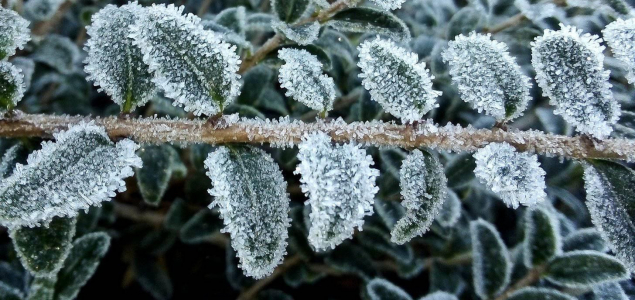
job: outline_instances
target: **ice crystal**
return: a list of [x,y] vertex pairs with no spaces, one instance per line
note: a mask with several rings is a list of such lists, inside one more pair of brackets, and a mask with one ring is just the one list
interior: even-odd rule
[[15,54],[16,48],[23,49],[23,47],[30,39],[29,22],[23,18],[14,11],[0,7],[0,60]]
[[506,143],[492,143],[477,151],[474,155],[476,162],[475,175],[494,192],[510,207],[517,208],[520,204],[530,206],[541,202],[546,198],[544,177],[546,172],[541,168],[536,155],[527,153],[518,153],[515,148]]
[[123,112],[133,111],[137,106],[142,106],[154,96],[154,86],[151,75],[146,64],[143,62],[141,50],[135,45],[130,37],[130,26],[136,22],[140,15],[144,13],[144,9],[135,2],[119,7],[108,5],[92,16],[92,24],[87,27],[87,32],[90,37],[85,46],[88,55],[85,61],[86,65],[85,70],[89,75],[88,79],[92,81],[110,96],[114,102],[121,106]]
[[625,20],[619,19],[611,23],[603,30],[603,34],[604,38],[610,47],[615,57],[623,63],[625,68],[629,73],[625,76],[630,84],[635,84],[635,19],[631,19]]
[[333,103],[336,97],[335,90],[335,85],[333,79],[327,75],[322,73],[322,65],[316,56],[303,49],[284,48],[278,51],[278,57],[286,62],[280,67],[279,74],[279,80],[282,88],[287,89],[286,96],[291,97],[313,109],[319,111],[329,111],[333,109]]
[[405,0],[371,0],[372,4],[373,3],[382,9],[388,11],[393,10],[400,9]]
[[17,68],[11,63],[4,61],[0,61],[0,114],[1,114],[14,107],[23,97],[25,90],[23,80],[23,76]]
[[166,96],[175,100],[175,105],[184,107],[185,111],[192,112],[196,115],[214,115],[220,112],[233,101],[240,91],[240,77],[237,73],[240,61],[235,51],[235,47],[223,42],[214,32],[205,30],[200,23],[200,19],[192,14],[183,15],[183,7],[178,8],[171,4],[166,6],[162,5],[156,5],[146,8],[146,13],[142,14],[138,22],[131,26],[131,36],[143,54],[143,60],[154,74],[153,82],[165,91]]
[[283,258],[286,251],[288,233],[286,229],[290,226],[289,209],[289,198],[286,192],[287,186],[282,173],[269,154],[260,149],[253,147],[237,148],[220,147],[209,155],[205,162],[205,166],[208,170],[207,174],[212,181],[214,187],[208,191],[216,199],[209,208],[218,207],[225,224],[224,232],[230,233],[232,245],[240,259],[240,266],[249,277],[260,278],[270,275]]
[[0,181],[0,223],[8,227],[23,226],[35,226],[48,223],[54,216],[76,216],[79,209],[86,209],[93,205],[97,205],[115,196],[115,191],[125,191],[126,187],[123,178],[133,175],[133,167],[141,167],[141,159],[134,154],[138,146],[130,140],[125,139],[115,144],[108,137],[104,129],[91,123],[81,123],[71,127],[66,131],[54,134],[56,142],[42,142],[42,149],[29,154],[26,165],[17,164],[12,175]]
[[479,112],[483,111],[501,121],[508,121],[521,116],[531,98],[529,94],[530,88],[530,79],[524,75],[514,58],[507,51],[507,46],[503,43],[491,39],[491,35],[472,33],[468,36],[460,35],[450,42],[447,49],[442,55],[444,61],[450,65],[449,73],[456,84],[463,100],[472,104]]
[[417,55],[398,46],[394,42],[378,38],[365,41],[359,47],[359,66],[363,72],[359,75],[365,88],[370,91],[371,98],[380,103],[386,111],[399,118],[405,123],[421,120],[424,114],[436,107],[436,97],[441,95],[441,92],[432,89],[432,81],[435,77],[428,73],[423,62],[419,63]]
[[351,237],[356,227],[362,228],[364,216],[372,214],[374,197],[378,190],[375,184],[375,180],[379,173],[376,169],[371,168],[373,161],[361,147],[352,144],[332,145],[330,137],[324,133],[319,132],[304,136],[299,146],[298,158],[300,161],[295,172],[301,175],[302,190],[309,198],[308,203],[311,207],[310,219],[311,223],[308,239],[313,246],[318,250],[333,248],[344,240]]
[[550,97],[550,103],[556,106],[554,113],[562,115],[567,122],[575,126],[578,132],[591,135],[597,138],[606,138],[612,131],[611,125],[617,123],[620,113],[619,105],[613,98],[609,81],[609,71],[605,71],[603,67],[603,53],[604,47],[600,45],[601,39],[594,35],[586,34],[572,26],[561,25],[562,29],[558,31],[546,30],[543,36],[537,38],[532,44],[532,63],[536,72],[537,81],[545,96]]
[[406,210],[405,214],[396,224],[391,233],[391,241],[398,244],[403,244],[415,237],[423,234],[427,231],[437,215],[447,197],[447,181],[442,166],[435,157],[428,153],[424,153],[419,150],[413,150],[406,158],[403,162],[400,171],[400,180],[401,194],[405,200],[402,203]]
[[316,21],[311,23],[298,25],[290,25],[281,21],[272,21],[271,26],[277,31],[282,33],[287,38],[291,40],[296,42],[301,45],[306,45],[310,44],[315,41],[318,37],[320,26],[319,22]]

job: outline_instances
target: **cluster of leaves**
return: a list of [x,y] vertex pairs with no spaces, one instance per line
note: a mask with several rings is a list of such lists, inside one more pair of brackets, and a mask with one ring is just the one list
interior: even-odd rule
[[[81,292],[94,296],[124,277],[121,294],[145,291],[155,299],[184,298],[210,294],[265,299],[342,298],[447,300],[456,299],[627,299],[635,296],[630,274],[635,271],[635,172],[623,163],[600,160],[566,161],[531,154],[506,143],[492,143],[473,153],[434,152],[428,149],[366,148],[352,143],[336,144],[327,133],[315,132],[304,136],[297,149],[238,145],[138,145],[129,139],[111,141],[104,128],[92,123],[82,123],[53,134],[54,140],[5,139],[0,142],[0,221],[10,237],[0,251],[0,299],[74,299],[92,276],[103,258],[116,263],[99,267],[107,276],[98,276]],[[556,134],[583,134],[590,142],[611,137],[635,138],[633,101],[635,27],[630,4],[623,1],[400,0],[346,1],[303,0],[189,1],[183,7],[149,2],[116,3],[31,0],[21,6],[10,0],[0,11],[0,114],[9,119],[19,110],[29,113],[114,115],[118,113],[175,118],[207,116],[217,123],[220,114],[234,114],[251,120],[281,117],[311,121],[316,115],[353,121],[401,122],[416,131],[426,117],[437,123],[452,123],[496,130],[540,130]],[[38,36],[57,21],[56,33]],[[269,278],[278,279],[276,289],[265,289]],[[267,39],[281,43],[269,49]],[[339,277],[355,279],[353,286]]]

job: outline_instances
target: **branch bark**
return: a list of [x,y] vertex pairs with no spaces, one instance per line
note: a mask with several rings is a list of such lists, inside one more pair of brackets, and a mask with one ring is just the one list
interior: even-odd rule
[[215,144],[238,143],[260,144],[267,143],[280,147],[297,145],[305,134],[320,131],[327,133],[337,142],[353,142],[368,146],[389,146],[407,148],[423,147],[456,152],[473,152],[493,142],[508,142],[520,151],[536,153],[542,155],[579,159],[594,158],[630,160],[635,159],[635,140],[621,139],[610,139],[596,141],[580,136],[573,137],[549,134],[533,130],[526,131],[494,129],[477,129],[455,125],[437,126],[423,121],[416,125],[400,125],[378,121],[346,123],[340,119],[327,121],[320,120],[310,123],[284,118],[276,120],[244,119],[236,120],[235,115],[225,116],[215,125],[203,120],[115,117],[98,118],[81,116],[62,116],[35,114],[27,114],[16,112],[14,116],[0,119],[0,137],[50,137],[55,131],[66,130],[69,126],[82,122],[92,122],[105,128],[112,139],[127,137],[143,143],[161,143],[170,142]]

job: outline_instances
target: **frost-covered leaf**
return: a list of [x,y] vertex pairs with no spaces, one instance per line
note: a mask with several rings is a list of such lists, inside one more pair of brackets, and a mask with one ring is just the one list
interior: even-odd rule
[[205,30],[209,30],[214,32],[218,34],[220,39],[228,43],[235,45],[240,48],[244,48],[252,52],[253,45],[245,39],[244,27],[241,31],[243,33],[238,33],[229,28],[217,23],[212,20],[202,20],[201,24]]
[[454,13],[448,23],[447,30],[447,36],[450,41],[452,38],[461,34],[465,35],[469,33],[478,29],[482,22],[485,17],[482,11],[469,6],[467,6],[458,11],[459,12]]
[[27,18],[32,21],[45,21],[51,19],[58,10],[64,1],[65,0],[28,0],[24,5],[24,13]]
[[498,232],[493,225],[481,219],[470,223],[473,259],[472,267],[474,283],[474,289],[477,295],[484,299],[489,299],[504,290],[509,283],[511,274],[512,264],[507,248],[500,237]]
[[23,76],[17,68],[11,63],[4,61],[0,61],[0,113],[3,113],[13,108],[23,98],[25,90],[23,80]]
[[339,271],[347,273],[351,273],[361,277],[365,280],[369,280],[378,275],[378,273],[373,264],[371,256],[362,248],[351,243],[346,242],[334,249],[325,259],[325,263]]
[[550,103],[556,106],[554,113],[561,115],[567,122],[576,127],[577,132],[591,135],[597,138],[606,138],[612,131],[611,125],[617,123],[620,113],[620,109],[611,92],[611,86],[609,82],[609,71],[605,71],[603,65],[604,57],[603,53],[604,47],[600,45],[601,39],[594,35],[586,34],[572,26],[561,25],[562,29],[558,31],[546,30],[543,36],[539,37],[532,43],[532,64],[535,70],[538,84],[542,89],[544,95],[550,98]]
[[442,205],[438,214],[435,219],[441,226],[446,227],[452,227],[459,219],[461,215],[461,209],[462,205],[461,201],[456,194],[452,190],[448,189],[445,200]]
[[611,52],[613,53],[614,57],[624,64],[623,67],[628,73],[626,77],[629,83],[635,84],[635,19],[624,20],[620,19],[607,25],[603,32],[603,37],[611,48]]
[[431,293],[419,299],[420,300],[458,300],[458,298],[454,295],[446,292],[440,291],[432,293]]
[[34,52],[31,57],[34,61],[46,64],[62,74],[70,74],[76,70],[76,64],[80,61],[81,53],[77,45],[67,37],[65,36],[54,34],[50,34],[40,43]]
[[542,202],[546,197],[544,177],[546,173],[540,166],[536,155],[523,152],[517,152],[515,148],[506,143],[492,143],[478,150],[474,155],[476,162],[475,175],[495,193],[510,207],[517,208],[520,204],[530,206]]
[[306,45],[310,44],[315,41],[318,37],[320,26],[319,22],[315,21],[311,23],[295,25],[290,25],[286,23],[279,21],[273,21],[272,26],[277,32],[281,32],[286,38],[295,42],[301,45]]
[[441,262],[434,262],[430,267],[430,277],[429,281],[430,285],[430,291],[442,291],[453,294],[460,294],[464,290],[466,283],[465,283],[461,273],[462,271],[460,267],[456,266],[448,265]]
[[537,22],[546,18],[567,18],[562,11],[558,9],[557,5],[551,2],[547,1],[539,2],[541,1],[519,0],[515,0],[514,4],[526,18],[534,22]]
[[362,71],[359,75],[365,88],[369,91],[373,100],[379,102],[386,111],[399,118],[405,123],[421,120],[425,114],[437,106],[436,99],[441,93],[432,89],[432,81],[435,77],[430,75],[424,62],[419,62],[416,54],[408,51],[391,41],[377,38],[363,42],[359,47],[359,61],[358,65]]
[[585,228],[576,231],[566,236],[563,241],[562,246],[563,251],[592,250],[602,252],[608,251],[608,246],[597,229],[593,228]]
[[36,227],[32,228],[28,227],[18,227],[14,228],[9,232],[15,249],[24,267],[33,274],[39,276],[53,276],[59,271],[68,255],[72,245],[72,240],[75,235],[76,227],[76,218],[68,218],[56,217],[46,226]]
[[163,224],[165,228],[170,230],[179,231],[182,227],[188,220],[192,214],[188,211],[187,206],[184,200],[177,198],[170,206],[169,210],[166,214]]
[[635,172],[619,163],[597,160],[593,160],[584,165],[584,177],[587,196],[586,204],[591,215],[591,220],[616,256],[626,265],[631,272],[635,272],[635,197]]
[[168,300],[172,298],[173,290],[173,285],[167,272],[152,256],[141,254],[137,254],[134,259],[133,265],[137,280],[141,286],[157,300]]
[[366,286],[366,292],[370,300],[413,300],[405,291],[388,281],[380,278],[376,278],[368,282]]
[[272,31],[271,24],[274,18],[271,14],[265,13],[252,13],[247,17],[246,22],[246,30],[250,32],[258,32],[263,31],[265,32]]
[[525,212],[525,223],[524,227],[525,233],[525,239],[523,243],[523,250],[524,264],[529,268],[542,265],[546,263],[555,256],[559,255],[562,251],[562,246],[559,222],[555,214],[546,207],[535,207]]
[[207,174],[212,181],[214,187],[208,191],[216,199],[209,207],[218,207],[225,224],[224,232],[231,233],[232,245],[240,259],[240,265],[246,275],[256,278],[262,278],[272,273],[274,269],[281,261],[286,252],[288,234],[287,229],[290,225],[289,210],[289,198],[286,192],[287,185],[279,168],[269,154],[260,149],[253,147],[221,147],[209,155],[205,162],[205,166],[208,170]]
[[46,276],[36,276],[33,280],[29,289],[28,293],[27,300],[53,300],[55,293],[55,288],[56,278],[54,273],[52,277]]
[[400,263],[407,264],[412,262],[413,258],[413,249],[408,245],[397,245],[390,242],[390,235],[379,228],[365,226],[364,230],[358,233],[357,238],[361,244],[368,248],[378,252],[383,253],[393,258]]
[[449,73],[455,83],[463,100],[469,103],[480,112],[484,111],[499,121],[508,121],[521,116],[531,98],[529,94],[530,88],[530,79],[524,75],[520,67],[509,53],[506,44],[491,39],[491,35],[471,33],[469,36],[459,35],[453,41],[449,42],[449,46],[442,55],[445,62],[449,63],[450,69]]
[[594,300],[628,300],[630,299],[626,294],[623,289],[618,283],[613,282],[611,283],[606,283],[594,286],[593,288]]
[[3,283],[4,282],[0,282],[0,299],[5,300],[20,300],[24,299],[24,295],[23,295],[22,291],[21,291]]
[[384,10],[388,11],[393,10],[400,9],[402,5],[406,0],[371,0],[372,3]]
[[573,300],[578,299],[560,292],[558,290],[545,288],[526,287],[515,292],[510,295],[508,299],[511,300],[534,300],[538,299],[543,300]]
[[603,253],[594,251],[585,250],[583,251],[574,251],[565,253],[557,257],[550,261],[545,272],[545,277],[555,284],[571,288],[586,288],[598,284],[623,280],[629,278],[629,273],[625,266],[618,260],[613,257]]
[[29,89],[33,76],[35,69],[35,63],[32,59],[25,57],[16,57],[11,59],[11,63],[20,70],[23,76],[23,80],[25,91]]
[[142,106],[154,97],[155,87],[152,81],[152,75],[144,62],[141,50],[133,43],[133,39],[129,37],[130,33],[130,28],[144,12],[143,8],[135,2],[122,6],[108,5],[92,16],[92,24],[87,27],[87,32],[90,37],[87,42],[85,48],[87,54],[85,71],[89,74],[88,79],[91,80],[111,97],[113,101],[121,107],[122,112],[128,113],[137,107]]
[[[191,14],[183,15],[183,7],[155,5],[146,9],[146,13],[141,15],[139,21],[131,27],[131,36],[143,54],[143,59],[154,75],[153,82],[165,91],[166,96],[175,100],[175,105],[184,107],[185,111],[192,112],[196,115],[215,115],[219,113],[234,100],[240,90],[240,77],[237,73],[240,61],[235,52],[235,47],[224,42],[214,33],[203,29],[199,18]],[[179,42],[165,42],[166,39]]]
[[403,244],[415,237],[423,234],[427,231],[442,207],[447,195],[447,182],[443,171],[443,167],[435,157],[429,153],[418,150],[413,150],[406,158],[403,162],[400,172],[400,180],[401,194],[405,200],[402,203],[406,210],[405,215],[396,224],[391,233],[391,239],[394,243]]
[[335,90],[335,85],[333,79],[327,75],[322,73],[322,65],[318,60],[317,56],[310,54],[307,50],[288,48],[284,48],[278,51],[278,57],[286,62],[279,70],[279,79],[281,87],[287,89],[286,96],[291,97],[296,100],[319,112],[325,112],[333,109],[333,103],[336,97]]
[[144,145],[137,151],[137,155],[141,158],[143,167],[136,170],[137,185],[142,196],[145,202],[152,206],[158,206],[168,186],[169,181],[172,175],[172,166],[174,159],[174,154],[170,145],[164,144],[162,145]]
[[388,12],[365,7],[358,7],[356,8],[348,8],[337,13],[325,24],[340,31],[360,33],[373,32],[379,34],[386,35],[398,41],[408,41],[410,38],[410,31],[403,21],[396,16]]
[[80,209],[85,209],[114,197],[116,191],[124,191],[126,187],[123,178],[133,175],[133,167],[141,167],[141,159],[134,154],[138,146],[130,140],[125,139],[115,144],[109,138],[103,128],[90,123],[81,123],[71,127],[66,131],[53,134],[57,142],[44,142],[41,149],[30,154],[27,160],[27,165],[17,165],[13,174],[0,182],[0,222],[7,227],[26,226],[31,227],[46,223],[56,216],[75,217]]
[[380,199],[375,199],[374,208],[379,216],[380,216],[383,222],[390,231],[394,227],[398,220],[402,218],[405,214],[405,210],[403,206],[399,203],[395,201],[388,201]]
[[214,18],[215,23],[228,28],[243,38],[245,36],[246,18],[246,11],[244,6],[239,6],[237,7],[232,7],[225,9],[217,14]]
[[313,45],[308,45],[302,46],[300,45],[290,44],[286,45],[280,46],[270,52],[262,61],[265,62],[269,65],[276,67],[280,67],[284,64],[284,60],[281,59],[278,54],[279,51],[285,49],[290,49],[303,50],[316,57],[321,64],[323,70],[327,70],[331,69],[332,62],[330,57],[325,51],[325,49],[328,50],[328,46],[324,49],[320,47]]
[[57,275],[57,280],[55,284],[55,300],[70,300],[75,298],[81,288],[85,285],[95,272],[101,260],[105,255],[108,250],[110,243],[110,238],[105,232],[97,232],[84,235],[73,242],[73,246],[65,262],[63,267]]
[[362,227],[364,216],[371,214],[374,197],[378,190],[374,182],[380,172],[370,167],[373,163],[372,158],[366,154],[365,150],[354,144],[333,145],[330,137],[323,133],[315,133],[303,137],[302,142],[299,146],[298,158],[300,161],[295,172],[301,175],[302,190],[307,196],[311,208],[310,219],[309,242],[318,250],[332,248],[351,237],[356,227]]
[[14,11],[0,7],[0,61],[15,54],[16,48],[23,49],[23,47],[30,39],[29,22],[24,19]]
[[279,20],[285,23],[289,24],[293,23],[299,19],[305,12],[309,6],[311,2],[310,0],[271,0],[271,5],[272,9]]

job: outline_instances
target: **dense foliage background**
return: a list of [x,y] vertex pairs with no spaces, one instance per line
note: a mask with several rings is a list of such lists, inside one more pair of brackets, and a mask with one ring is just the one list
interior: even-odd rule
[[[368,280],[382,276],[416,298],[438,290],[455,294],[462,299],[478,299],[473,290],[469,221],[481,218],[495,225],[515,261],[512,283],[524,276],[526,271],[520,256],[524,236],[524,208],[510,209],[473,177],[475,163],[472,154],[437,152],[451,188],[460,201],[460,219],[448,227],[435,222],[428,233],[404,245],[391,244],[389,232],[400,209],[399,169],[408,152],[395,148],[367,148],[380,172],[374,214],[366,218],[363,229],[332,251],[317,253],[311,250],[307,240],[307,212],[296,169],[298,148],[278,149],[263,145],[279,165],[285,177],[292,202],[291,216],[293,220],[285,262],[274,274],[273,280],[261,280],[260,299],[285,299],[283,293],[294,299],[359,299]],[[80,292],[78,299],[91,299],[105,296],[141,299],[234,299],[258,282],[243,275],[226,234],[220,233],[222,224],[217,211],[206,209],[212,198],[206,190],[212,187],[202,164],[213,145],[143,145],[139,153],[145,165],[127,180],[127,191],[81,215],[77,225],[78,234],[105,230],[112,238],[111,245],[93,277]],[[485,128],[493,127],[496,120],[476,111],[460,99],[440,54],[455,36],[472,32],[492,32],[496,40],[506,43],[525,73],[532,77],[530,43],[546,29],[559,30],[559,23],[573,25],[591,34],[601,35],[604,27],[619,17],[626,18],[632,9],[628,1],[552,1],[556,5],[544,7],[549,1],[527,0],[409,0],[392,13],[405,23],[412,37],[401,41],[401,45],[417,53],[434,75],[434,89],[444,92],[428,117],[442,125],[449,123]],[[68,6],[60,21],[45,29],[37,26],[53,16],[47,13],[58,1],[50,0],[2,1],[4,7],[12,5],[44,35],[34,34],[32,41],[9,60],[23,70],[29,88],[16,109],[29,113],[107,116],[120,114],[120,107],[86,80],[82,62],[86,55],[83,46],[87,38],[85,27],[91,23],[91,15],[107,4],[124,5],[126,1],[70,1],[61,5]],[[312,51],[326,54],[321,59],[331,65],[326,71],[336,82],[338,98],[327,118],[342,118],[347,121],[398,120],[384,112],[361,85],[356,47],[363,41],[378,35],[369,27],[358,33],[342,33],[324,25]],[[237,46],[240,56],[248,57],[275,32],[267,25],[273,17],[269,0],[182,0],[175,3],[202,17],[210,30],[221,30]],[[243,75],[244,82],[240,96],[225,112],[253,118],[275,118],[283,116],[312,122],[318,114],[287,96],[276,79],[280,61],[271,56]],[[555,209],[562,236],[592,226],[586,206],[582,167],[576,161],[542,157],[538,158],[546,173],[547,193]],[[532,100],[523,116],[507,125],[521,130],[534,129],[570,136],[574,131],[554,111],[533,81]],[[634,91],[625,78],[625,70],[606,50],[605,66],[611,73],[612,92],[622,107],[622,117],[613,134],[619,137],[633,138]],[[18,260],[7,231],[0,229],[0,281],[9,278],[24,289],[30,279]],[[159,94],[148,105],[136,109],[131,115],[146,116],[193,117]],[[30,151],[38,149],[41,139],[2,139],[0,154],[16,143],[21,143]],[[563,290],[582,299],[591,299],[595,296],[589,288]],[[620,283],[629,297],[635,297],[635,285],[629,280]],[[551,287],[556,285],[543,280],[536,285]],[[595,239],[599,249],[607,249],[603,241]],[[442,214],[458,207],[447,204]],[[144,6],[159,2],[139,1]],[[246,15],[235,12],[242,6]],[[358,4],[373,7],[373,2]]]

